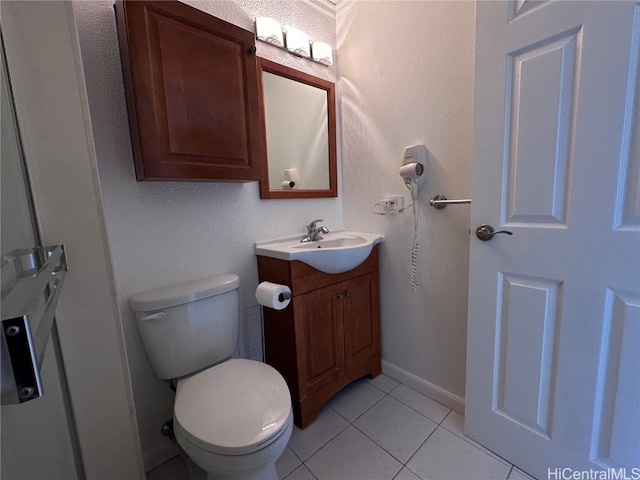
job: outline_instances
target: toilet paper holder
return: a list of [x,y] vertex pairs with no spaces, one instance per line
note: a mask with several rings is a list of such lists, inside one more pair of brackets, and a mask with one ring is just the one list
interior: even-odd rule
[[288,306],[292,297],[291,289],[287,286],[267,281],[263,281],[256,287],[256,299],[259,304],[265,307],[281,310]]
[[292,298],[292,296],[291,292],[283,292],[278,295],[278,299],[279,301],[283,301],[288,300]]

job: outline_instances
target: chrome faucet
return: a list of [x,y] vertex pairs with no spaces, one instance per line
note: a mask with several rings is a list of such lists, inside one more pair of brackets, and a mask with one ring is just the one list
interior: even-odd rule
[[310,222],[307,226],[307,234],[299,241],[302,242],[318,241],[322,239],[321,234],[329,234],[329,230],[326,226],[317,227],[317,223],[325,221],[322,219],[317,219]]

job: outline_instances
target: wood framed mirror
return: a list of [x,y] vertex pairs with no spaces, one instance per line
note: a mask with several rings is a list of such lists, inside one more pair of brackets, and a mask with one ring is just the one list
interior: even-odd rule
[[265,199],[337,197],[336,111],[334,83],[276,63],[262,58],[258,58],[258,77],[263,159],[260,186],[260,197]]

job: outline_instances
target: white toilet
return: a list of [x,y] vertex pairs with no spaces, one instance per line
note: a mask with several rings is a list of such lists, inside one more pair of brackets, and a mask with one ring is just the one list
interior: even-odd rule
[[239,325],[238,275],[227,274],[152,290],[134,295],[130,300],[147,353],[157,376],[162,379],[177,381],[174,409],[174,431],[178,444],[190,459],[207,473],[207,479],[223,479],[266,480],[277,479],[275,463],[285,449],[292,431],[293,417],[289,390],[283,377],[272,367],[258,361],[228,358],[236,351]]

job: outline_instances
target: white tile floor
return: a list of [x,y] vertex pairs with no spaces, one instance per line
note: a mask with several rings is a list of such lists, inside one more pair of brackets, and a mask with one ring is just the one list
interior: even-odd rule
[[[529,476],[463,435],[463,416],[382,374],[372,380],[365,378],[351,384],[336,395],[320,412],[316,421],[304,430],[295,427],[287,448],[277,463],[279,478],[290,480],[532,480]],[[186,479],[186,471],[181,459],[177,457],[149,473],[147,480],[175,480]]]

